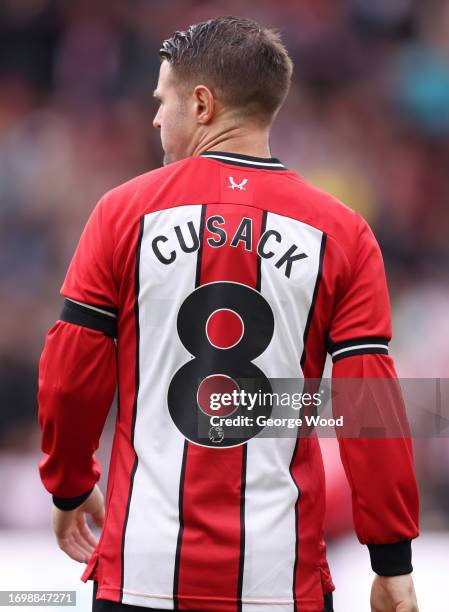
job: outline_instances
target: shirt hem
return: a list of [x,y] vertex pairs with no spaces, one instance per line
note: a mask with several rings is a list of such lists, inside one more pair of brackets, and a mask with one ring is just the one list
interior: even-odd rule
[[[173,596],[171,595],[152,593],[145,593],[127,590],[122,591],[117,587],[99,586],[97,592],[97,599],[109,599],[113,601],[119,601],[121,593],[123,593],[122,602],[127,605],[133,605],[151,608],[152,607],[164,609],[164,604],[168,605],[167,610],[173,609]],[[253,599],[243,598],[241,601],[243,605],[253,607],[260,606],[270,610],[269,606],[274,606],[281,611],[283,606],[290,610],[294,603],[292,599]],[[179,595],[178,599],[192,604],[208,602],[217,604],[217,609],[224,609],[223,606],[228,606],[234,610],[237,603],[237,599],[215,598],[196,596],[183,596]],[[296,602],[302,612],[321,612],[320,603],[312,600],[297,600]]]

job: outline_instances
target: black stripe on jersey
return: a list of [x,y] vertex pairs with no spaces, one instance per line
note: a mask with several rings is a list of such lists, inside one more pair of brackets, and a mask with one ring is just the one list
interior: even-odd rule
[[60,320],[66,322],[85,327],[101,332],[113,338],[117,338],[117,322],[115,313],[107,314],[99,310],[107,311],[112,311],[108,308],[103,306],[84,305],[66,298],[64,302],[60,317]]
[[[314,314],[315,306],[322,275],[324,257],[327,239],[327,235],[323,232],[321,240],[318,270],[310,307],[304,331],[303,340],[303,350],[300,362],[305,378],[307,374],[305,366],[307,355],[306,346],[309,333]],[[298,516],[299,512],[298,508],[301,495],[300,489],[293,475],[292,469],[299,449],[301,431],[297,430],[297,437],[289,469],[292,480],[298,490],[298,494],[295,506],[295,559],[293,571],[292,589],[294,606],[294,612],[297,612],[296,591],[296,578],[298,562],[298,553],[299,535]]]
[[205,222],[206,210],[206,205],[202,205],[201,210],[200,223],[198,235],[199,235],[199,247],[197,255],[197,262],[195,283],[195,287],[198,287],[200,283],[201,271],[201,264],[203,251],[204,233]]
[[365,354],[388,354],[388,348],[389,340],[385,337],[372,336],[370,337],[357,338],[345,341],[334,343],[329,339],[328,344],[328,351],[332,357],[332,361],[335,362],[341,359],[351,356]]
[[[259,291],[261,290],[261,269],[262,259],[258,253],[257,258],[257,267],[256,286],[256,290]],[[261,226],[260,235],[261,237],[264,233],[266,229],[267,219],[267,211],[264,210],[262,214],[262,219]]]
[[[139,371],[140,365],[139,355],[140,347],[139,301],[140,283],[140,266],[141,246],[144,228],[144,217],[141,218],[136,250],[135,283],[135,293],[134,310],[136,329],[136,358],[135,381],[135,394],[133,406],[133,411],[131,431],[131,443],[135,453],[134,444],[134,438],[137,409],[137,404],[140,381]],[[138,464],[138,457],[136,452],[133,466],[130,477],[130,482],[125,516],[122,533],[121,558],[121,568],[120,603],[123,602],[124,571],[124,552],[126,531],[129,517],[129,513],[135,475]]]
[[245,505],[246,483],[247,459],[247,446],[245,443],[242,448],[242,466],[241,481],[240,504],[240,551],[239,568],[237,594],[237,612],[242,612],[242,601],[243,579],[244,570],[245,548]]
[[257,169],[270,170],[287,170],[287,169],[278,158],[269,158],[257,157],[233,153],[214,151],[207,151],[200,154],[201,157],[205,157],[215,159],[220,162],[229,164],[234,166],[249,167]]
[[304,368],[306,360],[307,355],[306,350],[306,345],[308,336],[313,318],[316,300],[317,299],[318,291],[322,276],[322,271],[327,238],[327,236],[324,232],[322,235],[320,251],[319,262],[318,270],[311,304],[308,315],[307,320],[304,331],[303,342],[303,350],[300,363],[304,373]]
[[188,445],[188,441],[185,439],[183,454],[180,477],[178,506],[179,516],[179,527],[176,552],[174,573],[173,598],[174,610],[179,610],[179,585],[180,563],[181,552],[184,527],[183,503],[185,475],[187,459]]
[[[298,506],[301,495],[301,492],[297,483],[293,475],[292,469],[298,451],[299,443],[299,437],[297,437],[290,464],[289,469],[290,475],[293,482],[298,492],[297,499],[295,503],[295,558],[293,570],[292,590],[294,606],[294,612],[297,612],[296,591],[296,579],[298,560],[298,544],[299,540],[298,525]],[[297,431],[297,436],[299,436],[299,431]]]

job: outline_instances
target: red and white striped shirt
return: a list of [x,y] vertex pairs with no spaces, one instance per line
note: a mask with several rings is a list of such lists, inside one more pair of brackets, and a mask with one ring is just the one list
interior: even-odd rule
[[[286,169],[279,160],[210,151],[140,176],[106,194],[95,208],[82,235],[61,290],[66,302],[60,319],[49,332],[39,367],[39,421],[43,431],[41,473],[44,485],[61,507],[74,507],[82,501],[100,477],[100,467],[94,455],[118,383],[118,409],[106,500],[106,518],[101,538],[81,579],[99,581],[97,597],[150,608],[220,612],[322,612],[324,594],[333,591],[323,540],[324,474],[318,438],[262,437],[210,439],[199,436],[198,422],[209,417],[202,409],[198,389],[204,379],[217,374],[232,379],[321,378],[327,350],[334,356],[333,377],[396,377],[388,346],[391,335],[390,309],[381,254],[367,223],[356,213]],[[418,502],[410,439],[344,439],[339,440],[343,463],[353,492],[355,530],[361,542],[369,545],[373,570],[387,575],[410,572],[410,540],[418,535]]]

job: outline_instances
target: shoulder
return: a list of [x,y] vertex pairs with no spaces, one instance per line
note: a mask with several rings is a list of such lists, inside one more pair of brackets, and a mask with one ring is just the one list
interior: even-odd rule
[[328,245],[343,252],[346,259],[351,262],[355,257],[360,245],[366,242],[376,242],[374,235],[367,221],[358,213],[332,195],[315,186],[296,173],[290,171],[286,176],[283,198],[284,214],[297,218],[303,222],[312,226],[326,234]]
[[298,174],[291,172],[285,173],[286,181],[286,187],[284,191],[287,196],[287,208],[300,216],[307,222],[328,234],[336,234],[345,233],[345,228],[353,228],[357,226],[362,218],[352,209],[332,195],[317,187],[310,183]]
[[175,203],[178,198],[178,192],[188,185],[191,174],[191,170],[195,165],[194,158],[186,158],[186,159],[155,169],[137,176],[115,187],[104,194],[97,205],[102,209],[102,215],[106,222],[113,227],[115,231],[126,226],[135,225],[144,214],[168,206],[171,202]]
[[136,200],[149,194],[154,194],[156,189],[165,184],[173,178],[184,172],[186,166],[190,165],[191,157],[183,160],[157,168],[137,176],[117,186],[105,193],[102,199],[110,202],[109,206],[113,206],[115,201],[132,200]]

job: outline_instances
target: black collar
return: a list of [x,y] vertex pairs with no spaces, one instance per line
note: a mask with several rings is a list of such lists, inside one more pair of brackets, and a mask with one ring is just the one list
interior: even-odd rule
[[221,162],[236,166],[249,167],[267,170],[286,170],[285,166],[276,158],[269,158],[255,157],[246,155],[216,151],[205,151],[199,156],[215,159]]

